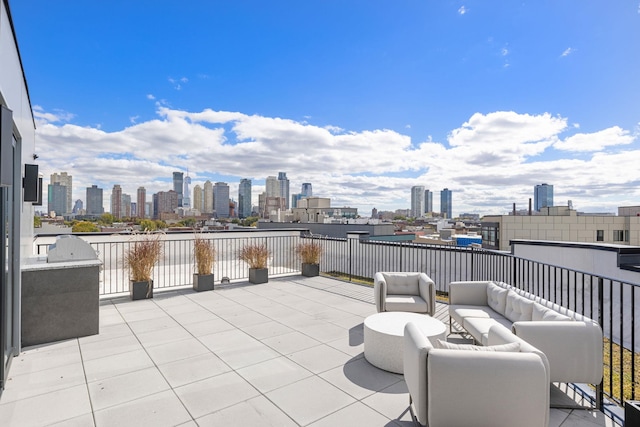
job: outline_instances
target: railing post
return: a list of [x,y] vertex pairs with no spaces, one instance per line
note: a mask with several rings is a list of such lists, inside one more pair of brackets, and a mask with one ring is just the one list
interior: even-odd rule
[[[598,277],[598,322],[600,326],[604,329],[603,317],[604,291],[604,280],[602,277]],[[596,385],[595,395],[596,403],[596,407],[598,410],[603,411],[604,405],[604,377],[600,384]],[[619,398],[623,401],[623,395]],[[609,369],[613,369],[612,365]],[[613,340],[613,337],[609,338]],[[610,345],[611,347],[611,340]],[[603,344],[604,347],[604,341]]]
[[475,256],[476,250],[472,246],[471,251],[471,281],[475,281],[475,273],[474,266]]

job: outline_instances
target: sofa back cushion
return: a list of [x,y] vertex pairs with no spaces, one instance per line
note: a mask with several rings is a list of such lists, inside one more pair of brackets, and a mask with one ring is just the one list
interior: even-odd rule
[[542,305],[536,302],[533,306],[532,315],[532,321],[567,321],[574,320],[570,317],[562,314],[556,311]]
[[535,302],[518,294],[512,290],[509,290],[506,299],[506,308],[504,314],[506,318],[513,322],[522,321],[532,321],[532,313]]
[[506,307],[506,301],[507,297],[508,289],[502,287],[494,283],[488,283],[487,288],[487,298],[489,307],[500,314],[504,315]]
[[504,344],[489,346],[480,346],[469,344],[461,344],[451,343],[437,338],[435,348],[443,349],[458,350],[484,351],[487,352],[520,352],[520,342],[515,342]]
[[420,273],[402,273],[384,274],[383,272],[387,285],[387,294],[396,295],[419,295],[419,281]]

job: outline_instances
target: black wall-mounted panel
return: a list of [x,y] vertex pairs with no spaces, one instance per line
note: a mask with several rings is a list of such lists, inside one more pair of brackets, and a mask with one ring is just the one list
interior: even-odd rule
[[24,188],[24,202],[37,202],[39,198],[38,193],[40,189],[39,184],[38,178],[38,174],[39,170],[38,165],[30,164],[25,164],[25,174],[23,186]]

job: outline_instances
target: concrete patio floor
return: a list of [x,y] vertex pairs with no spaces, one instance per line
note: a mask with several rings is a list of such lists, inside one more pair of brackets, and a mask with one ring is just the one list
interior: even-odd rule
[[[5,426],[277,426],[411,426],[407,389],[402,376],[374,368],[363,357],[363,318],[375,312],[372,289],[324,277],[310,278],[291,276],[260,285],[237,284],[202,293],[186,289],[155,293],[153,300],[131,302],[127,296],[100,301],[100,335],[27,348],[13,361],[7,386],[0,400],[0,425]],[[613,426],[613,421],[597,411],[551,409],[550,427]],[[446,304],[439,304],[437,316],[447,323]]]

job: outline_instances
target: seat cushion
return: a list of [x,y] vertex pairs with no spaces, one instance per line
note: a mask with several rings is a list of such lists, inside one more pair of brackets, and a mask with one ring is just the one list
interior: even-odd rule
[[427,303],[424,299],[417,295],[400,295],[394,294],[392,295],[387,295],[385,301],[385,307],[386,311],[399,311],[421,313],[428,313],[429,308]]
[[463,327],[475,340],[483,345],[488,345],[488,332],[492,325],[501,324],[510,330],[513,322],[503,317],[489,318],[491,319],[483,318],[465,318],[463,322]]
[[449,314],[453,320],[455,320],[458,324],[463,325],[463,319],[468,317],[489,318],[496,316],[496,313],[490,308],[486,306],[458,305],[449,305]]

